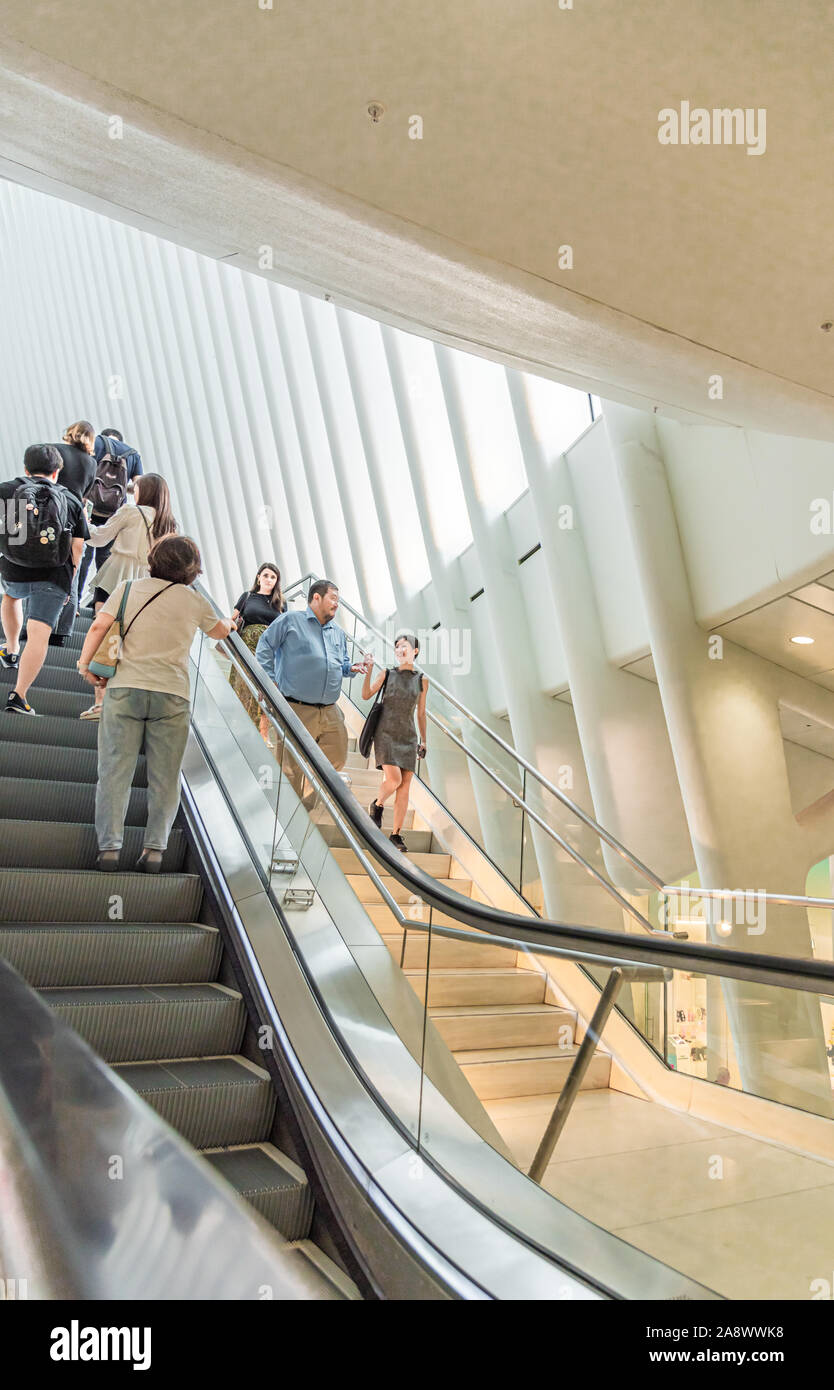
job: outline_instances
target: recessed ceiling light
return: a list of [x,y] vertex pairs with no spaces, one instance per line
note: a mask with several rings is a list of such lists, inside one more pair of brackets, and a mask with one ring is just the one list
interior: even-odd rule
[[804,635],[797,635],[790,638],[791,642],[798,645],[812,645],[816,639],[812,637]]

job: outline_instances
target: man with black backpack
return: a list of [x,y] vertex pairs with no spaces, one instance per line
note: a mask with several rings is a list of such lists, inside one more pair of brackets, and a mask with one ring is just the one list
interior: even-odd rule
[[[111,426],[95,437],[94,450],[96,474],[85,495],[85,500],[91,509],[90,518],[94,525],[102,525],[124,505],[135,478],[143,474],[143,464],[138,450],[125,443],[120,432]],[[112,544],[94,549],[88,546],[81,563],[78,585],[79,598],[83,592],[88,570],[95,553],[97,571],[109,556]]]
[[[43,666],[50,636],[71,593],[75,573],[89,533],[84,507],[77,497],[58,482],[63,460],[54,445],[31,445],[24,454],[24,475],[0,484],[0,578],[4,590],[0,609],[4,638],[0,651],[0,665],[17,671],[16,685],[6,700],[5,713],[35,714],[25,696]],[[27,640],[22,654],[19,650],[24,599],[27,603]]]

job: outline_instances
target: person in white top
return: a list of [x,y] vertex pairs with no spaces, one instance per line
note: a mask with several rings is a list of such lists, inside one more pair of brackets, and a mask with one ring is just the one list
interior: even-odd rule
[[[136,479],[133,492],[136,506],[124,505],[102,525],[90,527],[90,546],[101,547],[112,543],[112,551],[95,575],[94,608],[99,612],[108,598],[123,581],[146,577],[148,573],[148,555],[153,544],[167,535],[177,533],[178,527],[172,514],[168,485],[159,474],[148,473]],[[83,719],[100,719],[104,689],[96,688],[95,703],[79,715]]]
[[124,591],[123,583],[112,593],[90,627],[78,663],[78,670],[89,683],[107,689],[99,730],[95,822],[99,850],[97,868],[108,873],[118,871],[124,825],[137,759],[144,745],[147,768],[147,818],[143,852],[135,866],[140,872],[159,873],[180,798],[180,772],[189,730],[190,705],[189,652],[198,627],[214,640],[227,637],[233,625],[231,619],[219,619],[209,602],[191,587],[202,569],[199,550],[192,539],[171,534],[153,545],[149,557],[149,576],[131,582],[125,606],[122,649],[115,674],[108,682],[92,674],[88,668],[119,609]]

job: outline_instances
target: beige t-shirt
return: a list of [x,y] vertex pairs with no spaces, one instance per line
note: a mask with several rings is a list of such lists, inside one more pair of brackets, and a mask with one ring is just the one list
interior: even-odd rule
[[[191,587],[153,578],[144,578],[132,582],[126,606],[123,633],[135,615],[139,614],[127,635],[115,675],[107,684],[113,688],[127,687],[168,693],[188,699],[190,694],[188,658],[196,630],[210,631],[219,620],[210,604]],[[100,611],[116,618],[124,591],[124,583],[120,583]],[[138,612],[154,594],[160,594],[144,612]]]

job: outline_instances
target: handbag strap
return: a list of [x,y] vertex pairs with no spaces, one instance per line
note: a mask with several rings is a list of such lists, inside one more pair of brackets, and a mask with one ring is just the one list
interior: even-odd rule
[[[167,585],[165,589],[160,590],[145,602],[133,617],[122,635],[122,644],[123,644],[131,628],[140,614],[156,599],[169,589],[174,586],[175,580]],[[122,605],[120,605],[120,611],[126,600],[127,594],[123,598]],[[126,587],[129,588],[132,581],[129,581]]]
[[375,698],[374,705],[382,705],[384,701],[384,698],[390,672],[390,668],[387,668],[383,682]]
[[152,541],[151,528],[142,510],[141,505],[137,504],[137,509],[146,529],[149,547],[152,545]]

